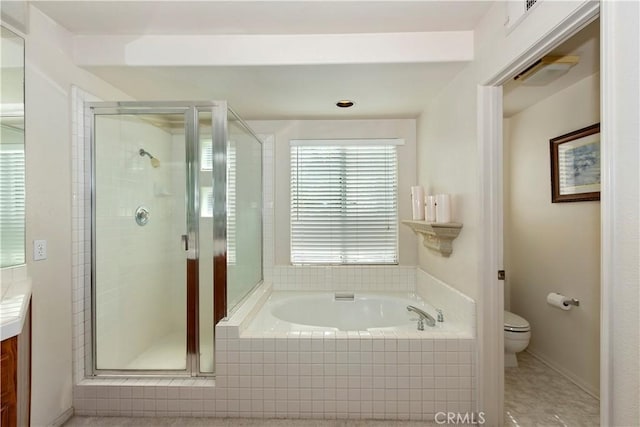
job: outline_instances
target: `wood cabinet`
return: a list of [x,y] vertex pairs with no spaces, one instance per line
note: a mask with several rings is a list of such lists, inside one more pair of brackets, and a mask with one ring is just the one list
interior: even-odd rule
[[0,358],[1,386],[1,412],[2,426],[17,426],[17,357],[18,337],[14,336],[1,342]]
[[30,312],[29,309],[21,334],[1,341],[0,348],[0,413],[0,425],[4,427],[29,426],[30,398]]

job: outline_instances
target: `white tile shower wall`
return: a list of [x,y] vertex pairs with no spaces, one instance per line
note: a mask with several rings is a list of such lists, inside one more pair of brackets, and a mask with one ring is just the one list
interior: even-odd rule
[[274,290],[321,290],[332,291],[337,290],[370,291],[402,291],[411,292],[415,290],[416,276],[416,268],[405,266],[274,266],[273,273]]
[[[185,262],[178,243],[184,231],[175,230],[174,215],[180,217],[181,210],[173,207],[183,204],[183,197],[178,205],[169,191],[171,180],[179,180],[181,162],[173,162],[170,155],[172,138],[168,130],[137,118],[114,116],[102,116],[96,121],[95,170],[96,200],[95,213],[97,245],[96,250],[96,297],[95,306],[96,350],[102,368],[125,368],[151,345],[171,333],[184,334],[184,316],[175,316],[171,312],[180,311],[181,305],[176,302],[187,299],[183,286],[177,286],[184,281]],[[134,218],[136,207],[146,207],[150,213],[149,222],[143,226],[136,224]],[[147,157],[141,157],[138,152],[141,148],[147,150],[162,162],[160,167],[154,168]],[[176,283],[171,280],[175,271],[180,272],[180,281]],[[182,294],[172,298],[171,291],[178,288]],[[171,321],[177,318],[177,325]]]
[[[89,218],[91,217],[90,185],[91,181],[90,170],[90,139],[89,128],[85,129],[85,103],[102,101],[100,99],[74,86],[72,92],[72,169],[73,215],[72,219],[73,269],[73,371],[76,384],[85,377],[85,360],[90,349],[84,345],[90,332],[90,312],[84,309],[91,307],[91,295],[85,292],[91,280],[91,234]],[[265,281],[270,282],[272,278],[274,260],[273,255],[274,239],[273,224],[274,220],[273,207],[273,153],[274,135],[260,135],[263,142],[264,233],[263,248]]]
[[[85,117],[85,103],[102,101],[74,86],[72,92],[72,197],[73,292],[73,323],[74,327],[73,344],[73,372],[76,383],[85,377],[85,359],[90,348],[86,347],[87,337],[91,332],[89,327],[90,311],[84,309],[91,307],[91,295],[84,290],[89,288],[91,277],[91,233],[90,224],[91,212],[90,139],[89,128],[85,129],[84,124],[89,117]],[[168,152],[169,144],[167,137],[167,144],[162,148],[155,146],[156,150],[162,150],[162,154],[157,151],[153,154],[166,161],[161,166],[150,173],[161,171],[164,175],[153,176],[151,180],[140,180],[148,183],[148,190],[154,193],[162,193],[162,187],[167,187],[171,179],[168,171],[171,164]],[[171,203],[167,198],[151,197],[152,202]],[[136,151],[140,148],[134,140],[133,145],[127,149]],[[145,162],[145,159],[135,155],[133,161]],[[153,268],[155,276],[162,275],[159,268]],[[156,222],[165,220],[159,216],[155,217]],[[168,228],[172,225],[169,221],[164,228]],[[121,159],[114,159],[114,163],[123,161]],[[152,169],[150,166],[144,169],[148,172]],[[137,252],[143,254],[149,251],[145,250]],[[166,318],[176,318],[175,314]],[[160,293],[168,295],[168,291]],[[180,320],[185,316],[179,316]]]
[[473,336],[476,336],[476,306],[474,300],[457,290],[419,268],[416,268],[416,292],[433,306],[442,310],[446,321],[458,325],[464,325],[465,331],[470,325]]
[[84,107],[86,102],[97,102],[101,100],[73,85],[71,94],[72,112],[72,226],[73,300],[73,364],[74,382],[79,382],[85,375],[85,352],[91,350],[85,346],[85,333],[90,333],[89,329],[85,323],[88,319],[88,313],[84,309],[91,306],[91,296],[85,292],[85,285],[90,282],[91,243],[90,238],[90,224],[86,218],[90,218],[90,164],[89,129],[84,129],[85,115]]

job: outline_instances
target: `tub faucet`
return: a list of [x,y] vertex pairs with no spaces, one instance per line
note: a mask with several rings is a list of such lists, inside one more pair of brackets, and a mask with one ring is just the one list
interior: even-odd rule
[[406,309],[411,312],[412,311],[419,315],[418,324],[418,330],[424,330],[424,323],[431,327],[435,327],[435,319],[427,313],[420,309],[411,305],[407,305]]

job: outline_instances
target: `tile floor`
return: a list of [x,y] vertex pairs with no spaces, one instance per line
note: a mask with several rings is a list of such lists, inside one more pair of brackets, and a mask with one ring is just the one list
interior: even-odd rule
[[505,426],[509,427],[514,426],[528,427],[541,426],[547,427],[558,426],[578,426],[582,427],[599,426],[599,401],[565,378],[558,375],[552,370],[527,352],[518,353],[519,368],[505,368]]
[[382,421],[342,420],[314,420],[292,419],[271,419],[267,420],[261,419],[231,418],[142,418],[102,417],[73,417],[64,427],[72,427],[90,426],[103,427],[123,427],[127,426],[144,427],[258,427],[419,427],[438,426],[434,423],[427,423],[420,421],[392,421],[386,420]]
[[[563,377],[557,376],[555,372],[529,354],[525,352],[518,355],[519,368],[507,368],[505,372],[505,426],[512,427],[599,426],[599,401],[585,392]],[[246,426],[277,427],[398,427],[437,426],[435,423],[400,421],[323,420],[281,419],[265,420],[261,419],[225,418],[134,418],[112,417],[84,417],[76,416],[66,423],[66,427],[94,426],[101,427],[137,426],[160,427],[168,426],[203,427],[242,427]]]

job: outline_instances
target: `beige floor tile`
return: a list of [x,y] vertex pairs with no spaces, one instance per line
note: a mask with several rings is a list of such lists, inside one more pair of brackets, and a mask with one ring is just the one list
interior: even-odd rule
[[505,368],[505,426],[527,426],[582,426],[586,427],[599,425],[599,401],[553,370],[528,353],[524,352],[518,354],[519,368]]

